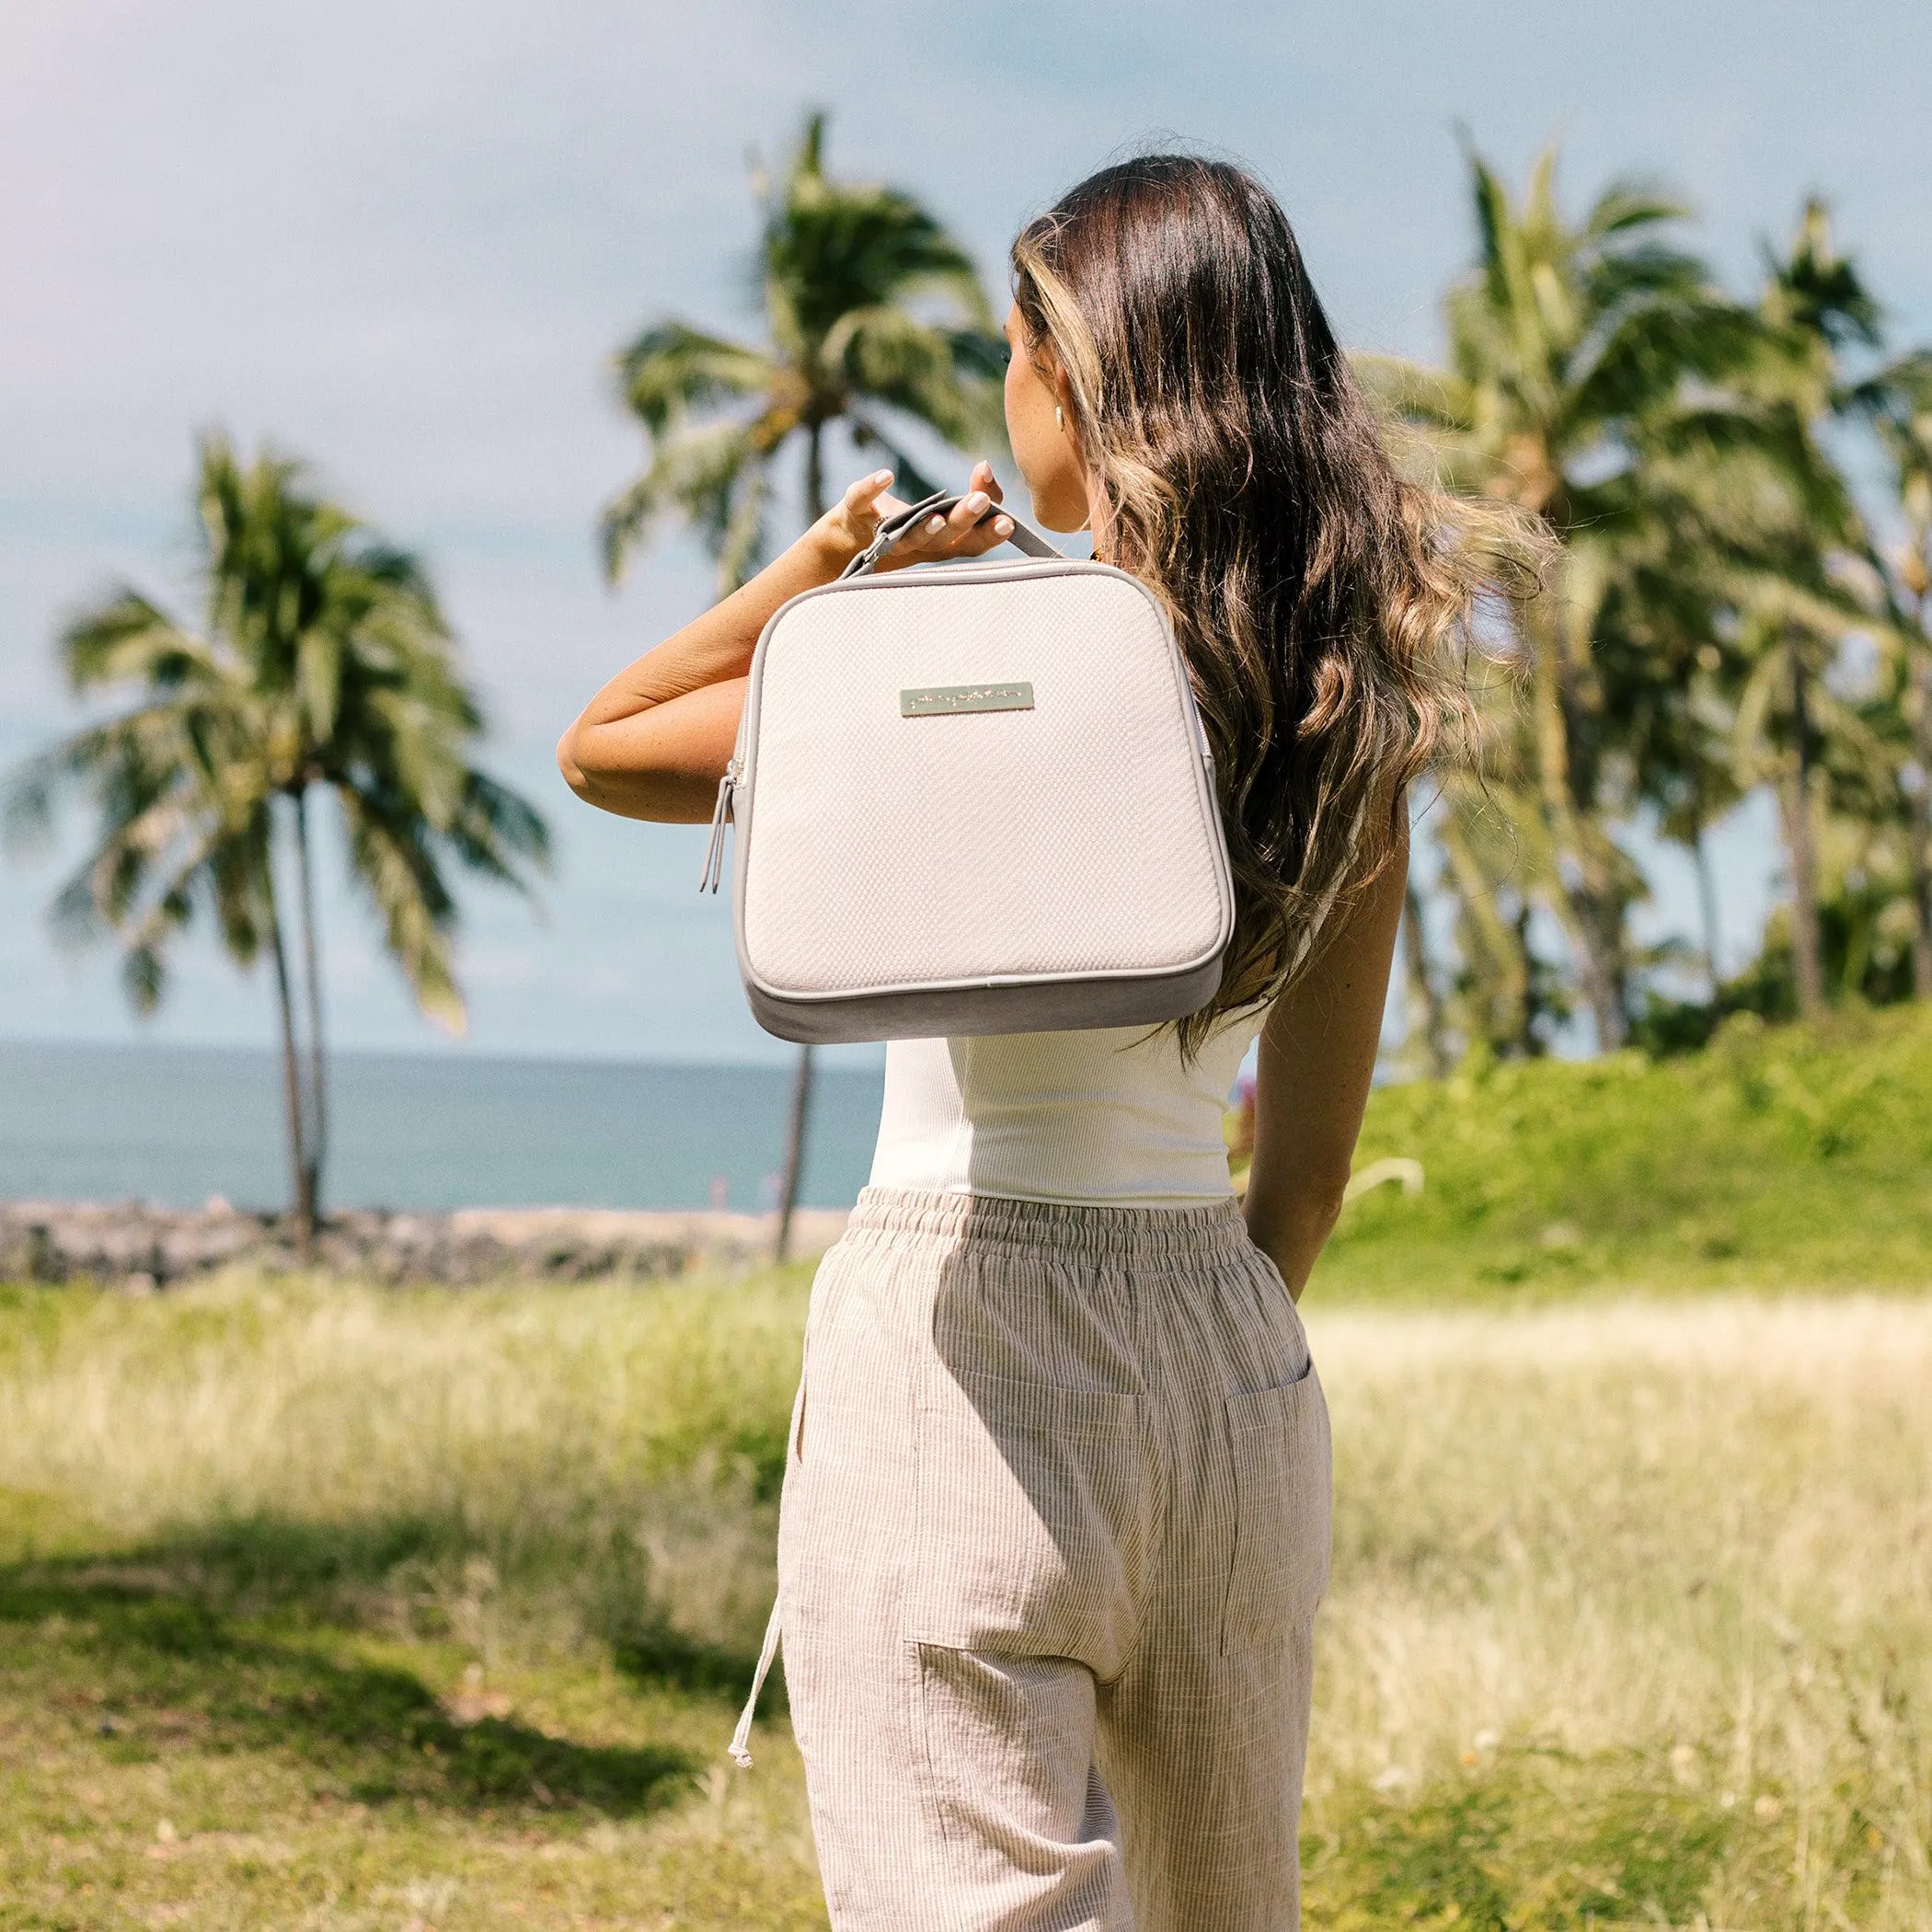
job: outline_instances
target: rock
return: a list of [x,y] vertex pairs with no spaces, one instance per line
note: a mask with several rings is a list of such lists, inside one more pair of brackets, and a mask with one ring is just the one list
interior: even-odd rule
[[[329,1217],[319,1232],[314,1259],[304,1262],[286,1226],[274,1216],[236,1211],[217,1196],[201,1211],[166,1211],[139,1203],[0,1202],[0,1280],[56,1283],[91,1280],[140,1294],[230,1265],[244,1264],[279,1272],[304,1270],[394,1283],[419,1282],[468,1285],[521,1279],[650,1281],[672,1278],[699,1267],[733,1271],[756,1265],[769,1254],[774,1225],[766,1218],[725,1213],[558,1209],[466,1210],[441,1213],[348,1210]],[[844,1228],[843,1213],[802,1213],[794,1220],[795,1251],[801,1259],[822,1254]]]

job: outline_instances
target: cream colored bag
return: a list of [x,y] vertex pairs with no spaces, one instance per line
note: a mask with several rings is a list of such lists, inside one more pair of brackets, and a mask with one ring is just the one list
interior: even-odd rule
[[1181,657],[1158,601],[1134,578],[1104,565],[1066,559],[1021,525],[1012,540],[1032,561],[950,563],[874,577],[877,560],[923,519],[958,500],[939,496],[898,514],[839,581],[799,594],[772,615],[755,650],[735,754],[721,784],[703,883],[717,890],[727,823],[736,824],[734,904],[739,966],[753,1015],[768,1031],[793,1041],[827,1042],[1156,1024],[1199,1009],[1217,991],[1235,911],[1210,755]]

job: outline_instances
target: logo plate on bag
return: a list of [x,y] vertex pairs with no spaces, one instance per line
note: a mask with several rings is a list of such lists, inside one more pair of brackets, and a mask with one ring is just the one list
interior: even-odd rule
[[900,696],[902,716],[906,718],[1015,710],[1034,709],[1034,692],[1030,683],[1012,682],[953,686],[903,689]]

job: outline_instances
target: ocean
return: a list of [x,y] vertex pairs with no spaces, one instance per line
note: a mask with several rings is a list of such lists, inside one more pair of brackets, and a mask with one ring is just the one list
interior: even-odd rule
[[[790,1068],[343,1052],[332,1056],[330,1149],[324,1205],[422,1209],[535,1205],[764,1210],[775,1202],[790,1092]],[[279,1062],[272,1053],[242,1049],[0,1042],[0,1199],[139,1200],[164,1207],[196,1207],[216,1195],[239,1207],[280,1207],[289,1197]],[[819,1067],[801,1192],[809,1206],[849,1206],[866,1179],[880,1107],[883,1072]]]

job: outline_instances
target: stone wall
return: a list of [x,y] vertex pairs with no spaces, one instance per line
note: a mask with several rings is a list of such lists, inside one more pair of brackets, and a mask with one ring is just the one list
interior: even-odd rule
[[[702,1267],[737,1271],[761,1263],[769,1254],[776,1225],[769,1217],[723,1213],[566,1209],[463,1210],[443,1213],[349,1211],[328,1216],[312,1263],[304,1263],[281,1220],[213,1202],[202,1211],[168,1211],[144,1205],[21,1202],[0,1204],[0,1280],[59,1282],[91,1280],[137,1290],[163,1287],[234,1264],[282,1271],[306,1267],[368,1280],[469,1284],[512,1278],[654,1280]],[[794,1256],[814,1258],[837,1238],[844,1213],[806,1210],[794,1220]]]

